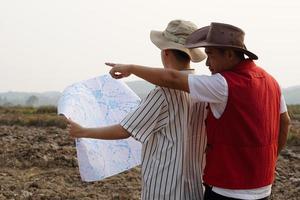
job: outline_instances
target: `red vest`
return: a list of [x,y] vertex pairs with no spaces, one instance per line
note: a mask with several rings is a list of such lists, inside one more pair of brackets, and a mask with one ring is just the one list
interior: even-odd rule
[[216,119],[210,110],[206,121],[208,145],[206,154],[207,160],[204,175],[204,182],[210,185],[230,189],[249,189],[262,187],[271,184],[274,178],[276,160],[277,158],[277,148],[280,117],[280,89],[276,81],[262,69],[256,66],[253,61],[248,59],[243,61],[231,71],[226,71],[221,73],[226,80],[228,85],[228,101],[224,112],[219,119]]

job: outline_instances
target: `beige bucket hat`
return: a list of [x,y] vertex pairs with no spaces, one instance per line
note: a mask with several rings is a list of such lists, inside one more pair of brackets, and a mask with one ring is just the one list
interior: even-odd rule
[[192,62],[199,62],[205,59],[206,57],[205,53],[204,53],[199,49],[189,49],[184,46],[186,42],[187,37],[192,33],[197,30],[197,26],[191,22],[190,21],[178,20],[171,20],[173,21],[169,22],[167,28],[163,31],[158,31],[152,30],[150,34],[150,38],[153,43],[160,49],[163,50],[170,49],[174,49],[182,51],[189,55],[189,58],[190,56]]

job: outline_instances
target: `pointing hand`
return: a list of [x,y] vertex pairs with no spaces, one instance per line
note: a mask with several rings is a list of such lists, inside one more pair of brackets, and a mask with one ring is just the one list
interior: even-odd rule
[[126,77],[127,77],[132,74],[131,73],[130,70],[133,65],[127,64],[122,64],[108,63],[104,63],[107,65],[112,67],[109,73],[110,73],[111,76],[116,79],[120,79]]

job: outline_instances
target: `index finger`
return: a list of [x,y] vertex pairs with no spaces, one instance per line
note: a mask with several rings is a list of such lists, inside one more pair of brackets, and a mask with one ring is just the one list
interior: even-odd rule
[[115,63],[105,62],[105,65],[113,67],[117,65]]

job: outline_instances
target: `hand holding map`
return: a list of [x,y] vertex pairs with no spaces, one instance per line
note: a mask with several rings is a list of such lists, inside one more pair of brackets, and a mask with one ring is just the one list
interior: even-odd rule
[[[95,127],[106,126],[119,123],[123,118],[139,104],[140,100],[138,96],[124,83],[122,81],[113,79],[108,75],[98,77],[76,83],[66,88],[61,97],[58,104],[58,113],[70,118],[75,122],[82,126],[91,128]],[[82,138],[76,139],[76,144],[79,168],[81,177],[83,181],[96,181],[122,172],[138,165],[141,163],[141,144],[132,138],[120,140],[101,140]]]

